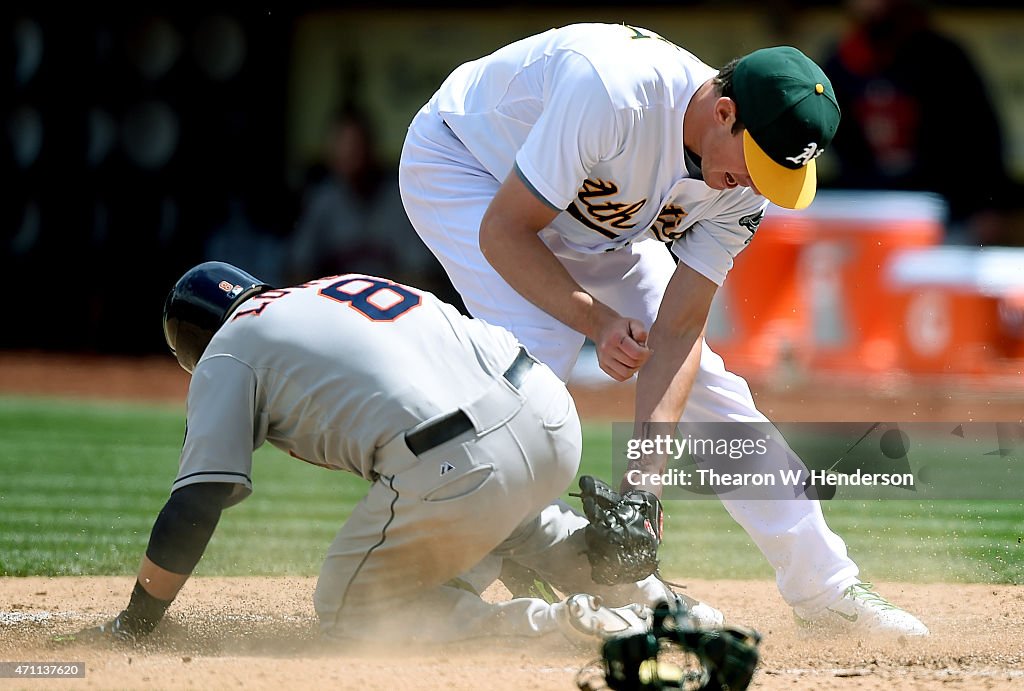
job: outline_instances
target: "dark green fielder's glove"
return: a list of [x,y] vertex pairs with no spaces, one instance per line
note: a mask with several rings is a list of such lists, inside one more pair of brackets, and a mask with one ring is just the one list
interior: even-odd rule
[[657,552],[661,541],[663,525],[663,514],[660,502],[656,496],[644,490],[633,490],[621,495],[601,480],[585,474],[579,478],[580,494],[570,494],[580,498],[584,512],[591,524],[583,529],[593,581],[601,584],[614,585],[639,581],[656,572],[658,565]]

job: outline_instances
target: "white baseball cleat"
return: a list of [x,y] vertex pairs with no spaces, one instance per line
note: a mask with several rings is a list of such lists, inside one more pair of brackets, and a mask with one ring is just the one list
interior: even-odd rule
[[920,637],[929,635],[929,629],[916,617],[886,600],[875,592],[871,583],[861,582],[848,587],[838,601],[809,617],[797,617],[798,623],[808,629],[825,633],[842,633],[854,635],[878,635],[896,637]]
[[679,606],[693,619],[696,624],[703,628],[711,628],[724,626],[725,618],[723,613],[712,606],[681,593],[673,593]]
[[564,635],[573,643],[587,645],[617,636],[630,635],[649,631],[652,623],[652,611],[644,605],[631,604],[615,608],[610,608],[603,605],[600,597],[580,593],[570,596],[563,602],[555,604],[557,621]]

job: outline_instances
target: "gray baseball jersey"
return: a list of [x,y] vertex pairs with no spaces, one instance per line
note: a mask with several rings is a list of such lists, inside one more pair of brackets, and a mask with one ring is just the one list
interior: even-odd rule
[[769,202],[746,187],[720,191],[709,188],[684,158],[683,116],[693,94],[718,71],[649,30],[613,24],[576,24],[524,39],[457,68],[435,94],[431,104],[473,156],[499,181],[514,170],[553,209],[564,210],[541,235],[557,233],[565,244],[580,252],[610,252],[650,235],[673,244],[673,252],[688,266],[721,285],[737,254],[749,241]]
[[297,459],[329,468],[347,470],[371,480],[375,451],[398,434],[423,421],[463,405],[480,395],[506,369],[517,353],[518,343],[508,331],[466,317],[428,293],[370,276],[346,275],[321,279],[300,286],[265,292],[243,303],[216,334],[193,372],[188,395],[187,429],[178,475],[172,490],[197,482],[228,482],[237,485],[229,503],[236,503],[252,492],[251,472],[252,452],[266,441]]

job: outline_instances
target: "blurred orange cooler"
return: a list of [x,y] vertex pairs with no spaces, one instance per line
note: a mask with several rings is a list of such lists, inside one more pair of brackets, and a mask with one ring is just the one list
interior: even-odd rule
[[883,282],[891,294],[893,319],[901,326],[899,331],[900,367],[911,373],[988,374],[1019,370],[1024,359],[1024,248],[938,247],[904,252],[894,257]]
[[726,359],[727,366],[741,373],[762,373],[784,365],[819,371],[866,372],[887,370],[899,366],[901,345],[892,310],[890,287],[881,279],[892,257],[908,249],[934,247],[942,242],[947,207],[940,197],[925,193],[821,190],[810,208],[795,212],[771,206],[752,242],[739,256],[714,305],[707,332],[709,344]]

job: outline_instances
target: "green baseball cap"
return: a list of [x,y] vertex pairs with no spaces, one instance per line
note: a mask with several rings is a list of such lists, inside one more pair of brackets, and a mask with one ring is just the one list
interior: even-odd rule
[[754,184],[763,195],[778,206],[794,209],[804,208],[810,204],[816,193],[816,159],[831,142],[839,124],[840,112],[831,83],[819,66],[798,49],[787,45],[756,50],[741,58],[736,65],[733,77],[733,99],[737,105],[738,119],[744,124],[743,141],[747,170]]

